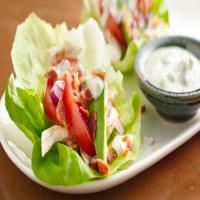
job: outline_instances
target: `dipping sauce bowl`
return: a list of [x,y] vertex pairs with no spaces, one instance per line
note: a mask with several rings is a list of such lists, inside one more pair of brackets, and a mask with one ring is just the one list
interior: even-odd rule
[[183,48],[188,51],[192,53],[200,60],[200,41],[192,38],[181,36],[168,36],[164,37],[150,41],[144,45],[142,49],[139,52],[136,59],[135,67],[136,75],[138,82],[139,86],[146,97],[155,107],[160,114],[164,117],[171,121],[184,121],[189,119],[195,115],[200,107],[200,85],[198,90],[186,92],[172,92],[161,89],[151,84],[148,80],[147,76],[144,71],[144,66],[147,62],[153,51],[157,49],[162,47],[177,46]]

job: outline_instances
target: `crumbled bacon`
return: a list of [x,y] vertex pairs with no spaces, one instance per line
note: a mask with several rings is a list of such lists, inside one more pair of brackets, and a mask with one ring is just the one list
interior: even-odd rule
[[100,159],[96,159],[97,164],[98,168],[98,171],[102,174],[106,176],[107,174],[108,176],[109,170],[108,164],[104,162],[104,161]]
[[73,134],[69,134],[69,135],[66,140],[66,144],[70,147],[74,149],[78,147],[78,146],[75,140],[72,135]]
[[107,176],[109,172],[109,168],[107,163],[100,159],[94,157],[92,158],[91,158],[89,163],[92,168],[98,170],[101,174],[106,176],[106,174]]
[[94,157],[90,158],[89,163],[89,164],[92,168],[97,170],[98,168],[97,161],[96,163],[96,159],[97,158]]
[[65,49],[64,48],[62,49],[56,53],[53,57],[52,59],[51,57],[51,62],[50,60],[52,66],[56,66],[64,59],[68,60],[70,63],[72,67],[77,67],[77,62],[78,62],[77,58],[67,55],[67,53]]
[[64,126],[66,126],[66,120],[65,122],[66,116],[66,115],[63,102],[61,99],[58,103],[57,107],[56,108],[56,116],[59,122]]
[[89,101],[91,101],[93,98],[91,93],[89,89],[88,88],[84,90],[81,92],[81,97]]
[[147,15],[148,15],[152,5],[152,0],[137,0],[137,7],[139,12],[145,17],[147,17]]
[[66,53],[65,49],[62,49],[58,52],[57,52],[51,60],[52,67],[53,66],[55,66],[59,64],[65,57]]
[[111,148],[108,153],[107,159],[108,163],[112,163],[112,161],[116,159],[117,155],[117,154],[114,148]]
[[52,67],[46,72],[45,77],[49,80],[51,80],[56,81],[58,79],[58,75],[54,67]]
[[88,124],[92,138],[93,138],[94,140],[96,131],[97,123],[97,116],[95,112],[92,112],[89,118],[89,123]]
[[93,75],[94,75],[104,80],[106,76],[106,72],[101,70],[94,70],[92,71]]
[[146,111],[146,106],[144,105],[142,105],[141,110],[142,113],[145,113]]
[[86,109],[81,106],[79,108],[80,112],[82,115],[82,116],[85,120],[87,123],[89,120],[89,113],[87,109]]

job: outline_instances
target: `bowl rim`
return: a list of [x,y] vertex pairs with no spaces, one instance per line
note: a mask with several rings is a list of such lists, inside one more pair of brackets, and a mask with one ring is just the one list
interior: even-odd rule
[[[135,63],[135,67],[136,75],[138,78],[147,88],[155,93],[159,93],[161,95],[170,97],[175,98],[173,97],[179,98],[188,97],[192,98],[195,97],[200,96],[200,85],[198,89],[186,92],[174,92],[165,90],[158,87],[154,85],[149,81],[146,78],[146,77],[142,71],[143,71],[141,65],[141,61],[143,58],[145,63],[147,60],[152,52],[153,51],[163,46],[178,46],[183,47],[184,43],[186,46],[186,42],[190,42],[190,43],[194,44],[200,48],[200,40],[191,37],[185,36],[173,35],[175,36],[165,36],[155,39],[153,39],[146,43],[140,50],[136,57]],[[186,49],[192,53],[191,50]]]

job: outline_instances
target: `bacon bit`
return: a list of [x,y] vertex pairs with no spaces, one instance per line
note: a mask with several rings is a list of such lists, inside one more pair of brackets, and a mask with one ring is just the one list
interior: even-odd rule
[[96,160],[95,156],[94,158],[93,156],[91,159],[90,157],[89,164],[93,169],[94,169],[98,170],[98,166]]
[[86,89],[81,92],[81,96],[82,98],[87,100],[90,101],[93,99],[92,95],[89,89]]
[[94,140],[95,137],[96,130],[97,124],[97,116],[95,112],[92,112],[89,118],[88,126],[90,130],[91,135]]
[[144,105],[142,105],[141,110],[142,113],[145,113],[146,111],[146,106]]
[[109,150],[107,158],[108,163],[112,163],[112,161],[116,159],[117,155],[117,154],[114,148],[113,147]]
[[126,144],[128,152],[129,151],[133,150],[132,149],[132,142],[129,136],[125,135],[127,136],[124,136],[123,140]]
[[93,69],[92,74],[104,80],[106,76],[106,72],[101,70],[94,70]]
[[95,157],[92,157],[89,161],[89,163],[90,167],[91,167],[96,170],[100,172],[101,174],[105,176],[109,174],[109,168],[107,163],[100,159]]
[[77,58],[70,56],[68,56],[66,51],[64,48],[62,49],[54,55],[52,59],[51,60],[51,64],[52,66],[56,66],[64,59],[68,60],[69,61],[71,66],[76,67],[77,67],[78,60],[77,59]]
[[83,90],[79,92],[79,96],[77,96],[77,101],[83,108],[87,109],[89,104],[91,101],[93,99],[91,94],[89,90],[88,89],[84,89],[86,90]]
[[63,101],[61,99],[58,103],[56,110],[56,116],[58,120],[62,125],[66,127],[67,125],[65,120],[66,118],[66,114],[64,110],[65,110],[64,107]]
[[78,76],[76,76],[73,72],[72,78],[73,76],[73,85],[74,91],[78,91],[79,87],[78,88],[79,84],[79,81]]
[[104,161],[100,159],[96,159],[97,164],[98,168],[98,171],[105,176],[109,174],[109,169],[108,164],[104,162]]
[[82,116],[85,120],[87,123],[89,120],[89,114],[88,110],[84,109],[81,105],[79,108],[79,109],[82,115]]
[[85,79],[81,77],[80,79],[79,90],[79,91],[83,91],[86,87],[86,84]]
[[150,0],[137,0],[137,7],[139,12],[145,17],[148,15],[152,5],[152,2],[154,1]]
[[51,64],[54,66],[58,65],[61,61],[62,60],[65,58],[66,53],[65,49],[61,49],[60,51],[55,54],[55,55],[51,60]]
[[70,133],[69,135],[66,139],[66,144],[70,147],[74,149],[78,147],[78,146],[74,138]]
[[49,80],[57,81],[56,80],[58,79],[58,75],[54,67],[52,67],[45,73],[45,77]]
[[76,67],[77,67],[78,62],[77,58],[71,57],[65,55],[65,57],[64,58],[68,60],[70,62],[71,66]]

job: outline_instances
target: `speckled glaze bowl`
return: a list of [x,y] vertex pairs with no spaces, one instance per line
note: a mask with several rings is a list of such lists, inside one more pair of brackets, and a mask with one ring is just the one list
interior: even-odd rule
[[143,67],[146,63],[149,57],[154,50],[161,47],[172,46],[178,46],[183,48],[193,53],[196,57],[200,59],[200,41],[188,37],[178,36],[169,36],[153,40],[147,43],[140,51],[137,56],[135,66],[136,75],[138,80],[138,84],[146,97],[156,108],[159,113],[164,117],[172,121],[184,121],[189,119],[195,115],[200,107],[200,89],[195,90],[195,91],[180,93],[166,91],[156,87],[149,82],[144,72]]

